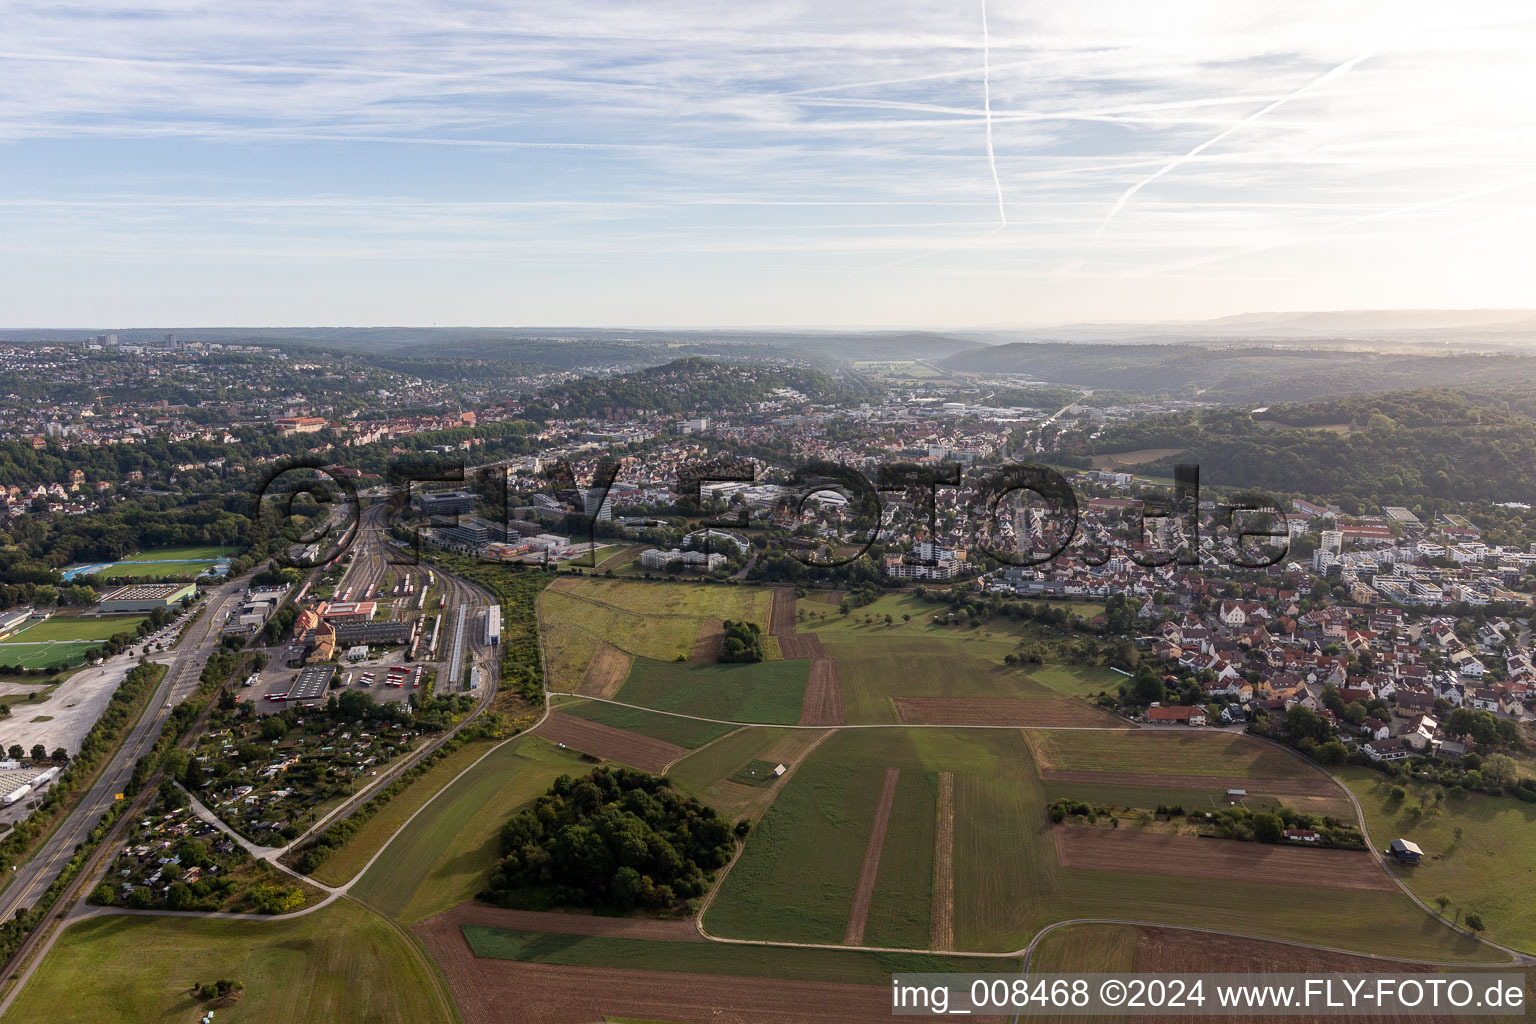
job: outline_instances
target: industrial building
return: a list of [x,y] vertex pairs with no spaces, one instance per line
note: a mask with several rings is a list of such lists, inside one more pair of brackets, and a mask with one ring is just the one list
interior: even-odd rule
[[146,613],[159,608],[170,608],[185,598],[196,596],[196,585],[192,583],[165,583],[161,584],[136,584],[121,587],[106,594],[99,602],[98,609],[105,613]]
[[335,643],[337,647],[365,644],[373,646],[388,646],[405,643],[409,638],[411,626],[406,622],[365,622],[334,622]]
[[447,491],[445,492],[428,492],[417,495],[415,499],[417,509],[422,515],[450,517],[472,513],[477,499],[473,493],[461,491]]

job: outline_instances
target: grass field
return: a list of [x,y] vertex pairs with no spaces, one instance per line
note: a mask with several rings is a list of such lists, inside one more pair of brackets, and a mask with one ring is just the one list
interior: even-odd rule
[[1043,767],[1075,771],[1131,772],[1148,774],[1229,776],[1277,779],[1319,778],[1317,770],[1278,748],[1241,735],[1214,731],[1139,730],[1123,732],[1112,731],[1085,733],[1039,732],[1030,734],[1032,746]]
[[838,635],[830,632],[822,633],[824,649],[837,662],[849,723],[899,723],[894,697],[1005,698],[1050,701],[1071,699],[1064,694],[1034,681],[1023,669],[1003,665],[1003,658],[1014,649],[1011,642],[981,639],[968,636],[904,635],[894,630],[888,634]]
[[1075,697],[1090,698],[1101,692],[1116,693],[1121,683],[1129,678],[1108,667],[1058,664],[1048,664],[1041,666],[1031,666],[1025,670],[1031,679],[1059,693]]
[[561,750],[536,737],[524,737],[505,743],[445,790],[391,843],[351,890],[352,895],[397,920],[412,923],[473,898],[484,886],[499,857],[498,830],[517,810],[545,791],[560,774],[580,774],[589,768],[574,751]]
[[935,785],[931,774],[941,769],[995,771],[1000,746],[1018,738],[1012,733],[893,729],[841,731],[830,738],[799,768],[749,837],[744,853],[729,874],[704,921],[713,933],[727,937],[839,943],[843,934],[886,767],[900,767],[903,775],[886,840],[866,937],[904,938],[919,949],[927,946],[932,880]]
[[875,985],[889,985],[892,972],[1017,971],[1021,961],[1009,958],[978,959],[917,953],[876,953],[852,950],[797,949],[598,936],[573,936],[466,925],[462,932],[476,956],[573,966],[620,967],[629,969]]
[[903,771],[897,785],[864,936],[866,945],[926,949],[930,938],[936,821],[937,777],[936,772]]
[[600,640],[635,655],[665,661],[692,654],[702,620],[709,617],[752,621],[767,629],[771,598],[767,589],[699,584],[639,582],[568,576],[557,581],[539,596],[537,606],[541,640],[546,658],[549,688],[559,691],[575,691]]
[[466,744],[443,759],[386,804],[366,822],[345,846],[330,855],[313,873],[313,877],[327,885],[341,885],[352,878],[406,820],[459,773],[488,751],[493,744],[490,740]]
[[67,929],[5,1017],[7,1024],[51,1024],[63,1020],[130,1023],[195,1021],[205,1009],[188,991],[190,984],[234,977],[246,987],[238,1002],[214,1011],[219,1022],[327,1021],[333,1024],[366,1024],[387,1021],[451,1022],[454,1018],[435,972],[412,941],[375,914],[345,900],[301,918],[270,922],[115,915],[81,922]]
[[38,643],[54,641],[103,641],[118,633],[133,634],[146,617],[141,615],[121,615],[97,617],[53,616],[30,626],[11,636],[10,641],[25,643]]
[[[974,628],[934,624],[933,615],[948,611],[945,602],[929,603],[908,593],[887,594],[867,606],[851,609],[848,616],[841,615],[837,603],[827,603],[822,596],[814,593],[797,601],[797,617],[799,630],[818,632],[826,640],[869,635],[926,636],[961,638],[1014,640],[1028,628],[1025,622],[998,616]],[[1028,603],[1064,608],[1070,614],[1090,618],[1105,611],[1102,603],[1059,600],[1039,600]],[[888,625],[883,621],[888,614],[893,621]]]
[[95,575],[104,580],[130,577],[139,578],[161,579],[173,577],[193,577],[215,564],[211,561],[179,561],[162,563],[119,563],[99,571]]
[[770,661],[749,664],[679,663],[637,657],[626,680],[613,699],[617,701],[665,711],[738,722],[777,724],[793,724],[799,721],[810,665],[806,659]]
[[55,668],[81,663],[85,652],[90,649],[89,644],[19,644],[5,643],[0,645],[0,664],[31,668]]
[[1536,954],[1536,916],[1531,912],[1530,899],[1536,887],[1536,806],[1519,800],[1474,794],[1434,801],[1437,787],[1406,784],[1407,797],[1399,802],[1391,799],[1392,782],[1370,769],[1349,768],[1338,773],[1363,806],[1372,840],[1381,847],[1400,836],[1417,843],[1427,856],[1418,866],[1394,869],[1416,895],[1431,903],[1442,894],[1450,899],[1445,914],[1458,920],[1470,912],[1483,918],[1489,939]]
[[769,760],[775,748],[792,739],[810,742],[819,734],[772,728],[748,728],[740,730],[684,759],[672,767],[668,775],[679,788],[733,819],[759,816],[768,804],[771,794],[768,788],[734,781],[730,778],[748,764]]
[[573,702],[560,706],[559,710],[566,714],[693,749],[703,746],[736,730],[737,726],[700,721],[599,702]]

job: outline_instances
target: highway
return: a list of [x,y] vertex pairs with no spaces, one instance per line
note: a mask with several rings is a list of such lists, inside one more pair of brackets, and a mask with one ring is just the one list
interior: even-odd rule
[[205,597],[203,614],[189,627],[175,650],[165,675],[137,723],[94,784],[55,831],[28,861],[16,867],[9,884],[0,894],[0,920],[11,920],[19,910],[32,907],[54,880],[130,780],[136,763],[155,746],[173,706],[194,692],[202,669],[218,642],[218,632],[231,606],[243,596],[247,580],[243,578],[222,585]]

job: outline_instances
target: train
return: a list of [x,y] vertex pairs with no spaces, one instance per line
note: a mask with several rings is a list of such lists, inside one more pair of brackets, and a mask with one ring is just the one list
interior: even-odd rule
[[487,646],[499,646],[501,631],[501,612],[499,606],[493,606],[487,609],[485,619],[485,642]]

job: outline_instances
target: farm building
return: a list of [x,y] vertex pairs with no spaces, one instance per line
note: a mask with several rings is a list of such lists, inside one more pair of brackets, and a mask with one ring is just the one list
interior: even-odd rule
[[1399,863],[1414,865],[1418,864],[1423,855],[1423,851],[1414,843],[1405,839],[1400,838],[1392,840],[1389,850]]
[[1148,721],[1169,722],[1180,722],[1193,726],[1202,726],[1206,724],[1207,718],[1204,709],[1198,707],[1184,706],[1171,706],[1167,707],[1153,707],[1148,710],[1147,717]]
[[167,583],[163,584],[140,584],[123,586],[104,595],[97,606],[99,610],[106,613],[143,613],[174,606],[183,599],[195,596],[197,586],[193,583]]

